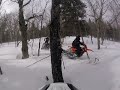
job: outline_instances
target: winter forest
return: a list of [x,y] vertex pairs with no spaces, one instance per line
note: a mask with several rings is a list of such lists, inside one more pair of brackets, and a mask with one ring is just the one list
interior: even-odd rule
[[0,0],[0,90],[120,90],[120,29],[120,0]]

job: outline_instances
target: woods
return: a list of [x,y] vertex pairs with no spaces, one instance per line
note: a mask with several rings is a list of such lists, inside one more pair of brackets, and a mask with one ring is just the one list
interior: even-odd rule
[[[79,7],[79,4],[77,9],[77,5],[72,2],[72,0],[68,2],[66,1],[62,2],[60,17],[61,28],[60,32],[62,37],[73,35],[78,35],[76,34],[81,33],[82,36],[85,36],[98,37],[98,41],[102,41],[97,43],[99,43],[102,44],[104,40],[108,39],[112,40],[119,41],[119,20],[118,22],[119,16],[119,10],[116,8],[119,8],[119,3],[115,3],[117,2],[114,0],[113,0],[110,2],[106,2],[106,0],[102,0],[98,2],[96,1],[93,6],[93,4],[90,0],[86,0],[86,1],[88,4],[88,6],[86,6],[83,4]],[[20,33],[19,26],[19,17],[17,17],[17,13],[16,12],[8,14],[6,12],[5,14],[1,16],[0,33],[1,33],[0,37],[0,43],[15,41],[20,41],[23,39],[19,36],[23,35]],[[28,40],[34,38],[39,38],[38,32],[39,33],[41,33],[41,37],[50,35],[49,34],[49,29],[50,19],[46,20],[46,18],[43,18],[43,20],[39,19],[34,19],[29,22],[31,23],[27,23],[27,20],[29,17],[27,19],[25,16],[25,24],[28,24],[27,29],[27,38]],[[85,14],[85,12],[86,8],[84,7],[89,7],[90,12]],[[42,31],[40,27],[41,25],[36,23],[40,23],[38,22],[43,21],[44,25],[43,23],[42,29]],[[44,17],[48,16],[49,18],[50,16],[46,10],[44,16]],[[76,6],[73,8],[68,6],[71,3]],[[104,27],[100,29],[102,30],[95,29],[99,27]],[[75,8],[77,11],[74,15]],[[89,19],[84,20],[86,17]],[[78,17],[79,19],[80,20],[76,21]],[[100,26],[97,24],[101,23],[101,25]],[[80,12],[78,12],[78,9],[80,9]],[[38,15],[42,15],[40,12]],[[106,17],[110,15],[110,17],[108,18]],[[31,13],[30,17],[33,15]],[[78,4],[80,3],[80,5],[81,5],[80,1]],[[101,34],[101,32],[103,33],[105,34]],[[88,18],[89,15],[90,18]],[[108,14],[106,13],[109,12]],[[35,15],[34,12],[33,14]],[[43,17],[38,17],[41,18]],[[101,6],[100,4],[101,2]],[[65,8],[64,6],[65,4]],[[78,15],[79,13],[79,17]],[[71,26],[72,24],[72,28]],[[77,3],[77,0],[76,1]],[[110,13],[112,14],[109,14]],[[73,16],[70,16],[71,15]]]
[[[73,35],[77,35],[78,33],[82,33],[82,36],[87,36],[91,35],[95,37],[97,36],[99,38],[98,40],[99,42],[101,37],[101,44],[104,40],[105,39],[111,39],[117,41],[119,41],[119,36],[117,32],[118,32],[119,27],[119,20],[118,22],[119,16],[119,10],[116,8],[119,8],[119,3],[115,3],[117,2],[114,0],[110,2],[106,2],[106,0],[96,1],[93,6],[93,4],[90,0],[86,0],[86,1],[88,4],[88,6],[84,6],[86,5],[81,3],[80,2],[76,4],[80,4],[81,6],[78,5],[78,6],[74,3],[72,1],[72,0],[68,2],[67,1],[63,1],[61,7],[61,12],[60,17],[61,23],[61,31],[60,29],[61,35],[62,37],[67,36]],[[6,42],[17,41],[21,40],[20,36],[22,33],[20,34],[19,28],[18,17],[16,16],[17,14],[16,12],[8,14],[6,12],[5,14],[1,16],[0,32],[1,32],[0,38],[0,42],[2,43]],[[38,26],[37,23],[42,20],[39,20],[39,21],[35,19],[30,22],[26,31],[28,36],[27,39],[37,38],[39,37],[38,32],[42,33],[41,34],[41,38],[43,36],[48,36],[49,34],[49,22],[45,21],[45,17],[42,21],[47,24],[45,25],[45,27],[43,23],[43,27],[41,31],[40,24]],[[98,27],[99,21],[103,27],[104,28],[101,28],[100,33],[98,29],[96,30],[97,27]],[[106,13],[108,12],[113,14],[107,14],[111,16],[110,17],[107,21]],[[85,14],[86,7],[89,7],[90,12]],[[69,7],[72,2],[73,4],[74,6],[75,4],[74,8],[70,7]],[[44,18],[46,14],[46,16],[50,17],[50,15],[45,12]],[[92,18],[88,18],[88,20],[83,20],[88,16]],[[25,23],[26,22],[29,17],[27,18],[25,18]],[[100,35],[101,32],[105,33],[102,36],[102,34]],[[75,8],[77,11],[74,15]],[[78,12],[78,9],[80,9],[80,12]],[[78,19],[79,18],[79,21],[75,21]],[[42,13],[38,14],[41,15],[41,14]],[[31,16],[33,16],[32,13]],[[99,34],[96,33],[99,32]],[[77,2],[77,0],[75,1]],[[101,2],[101,6],[100,4]],[[79,7],[77,8],[75,7]],[[41,18],[40,16],[39,18]],[[97,24],[97,26],[95,25]],[[72,24],[72,28],[71,26]],[[33,33],[34,31],[34,35]],[[118,11],[115,11],[116,10]],[[79,13],[79,16],[78,15]],[[71,15],[73,16],[70,16]],[[85,25],[82,25],[83,24]],[[34,29],[36,30],[33,30]]]

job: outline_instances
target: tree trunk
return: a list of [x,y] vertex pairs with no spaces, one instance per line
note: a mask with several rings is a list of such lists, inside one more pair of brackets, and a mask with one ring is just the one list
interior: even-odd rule
[[23,59],[29,58],[28,50],[27,39],[27,24],[26,26],[25,21],[23,13],[23,3],[19,2],[19,25],[21,33],[22,39],[22,59]]
[[39,32],[39,45],[38,52],[38,56],[40,56],[40,51],[41,39],[41,33],[43,26],[43,15],[42,17],[41,26],[41,30]]
[[104,40],[105,36],[105,32],[104,30],[102,34],[101,32],[101,45],[103,45],[105,38]]
[[[40,49],[41,39],[41,35],[39,38],[39,43],[38,52],[38,56],[40,56]],[[40,31],[40,33],[41,33],[41,32]]]
[[100,25],[101,27],[100,23],[101,25],[100,20],[95,20],[96,22],[97,35],[97,39],[98,51],[100,48]]
[[62,54],[61,49],[60,38],[59,34],[60,30],[60,0],[52,0],[52,4],[51,17],[50,33],[50,45],[51,57],[52,71],[53,79],[54,83],[57,82],[64,82],[62,74],[61,59],[61,52]]
[[30,58],[29,57],[28,52],[27,39],[27,32],[26,31],[22,31],[21,33],[22,37],[22,56],[23,54],[22,59]]
[[2,76],[3,73],[1,67],[0,68],[0,73]]
[[98,51],[100,48],[100,31],[98,27],[97,32],[97,39],[98,47]]

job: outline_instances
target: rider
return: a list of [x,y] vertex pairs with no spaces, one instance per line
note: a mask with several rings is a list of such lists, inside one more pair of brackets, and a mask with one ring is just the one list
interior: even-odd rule
[[45,43],[45,44],[49,44],[49,37],[47,37],[44,39]]
[[43,40],[45,41],[44,44],[44,48],[48,49],[49,47],[49,37],[47,37]]
[[83,51],[81,47],[79,46],[81,45],[85,46],[86,45],[82,42],[80,42],[80,35],[78,35],[78,37],[77,35],[75,39],[72,43],[72,47],[77,49],[76,52],[77,56],[80,57],[82,55]]

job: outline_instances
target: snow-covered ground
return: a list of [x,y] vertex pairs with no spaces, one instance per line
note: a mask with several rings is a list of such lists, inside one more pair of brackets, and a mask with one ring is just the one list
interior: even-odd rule
[[[96,39],[92,39],[94,40],[94,44],[92,44],[89,38],[84,38],[88,48],[92,49],[95,52],[88,52],[92,62],[95,58],[99,58],[100,61],[96,64],[92,63],[89,63],[89,59],[88,59],[86,54],[84,54],[81,58],[74,60],[69,59],[65,56],[63,56],[63,59],[65,68],[63,68],[63,75],[65,82],[71,83],[75,86],[80,90],[120,90],[120,43],[117,42],[107,41],[104,42],[104,45],[101,46],[101,50],[97,50],[97,48]],[[39,60],[40,60],[45,57],[49,56],[50,52],[49,50],[41,50],[41,53],[39,57],[37,56],[38,46],[38,39],[34,40],[33,48],[31,47],[33,42],[32,39],[29,43],[29,51],[30,57],[31,58],[22,60],[21,57],[21,44],[19,47],[15,47],[15,43],[14,42],[8,43],[10,44],[5,43],[1,45],[0,46],[0,67],[1,65],[3,71],[3,75],[0,75],[0,90],[37,90],[44,85],[52,82],[51,65],[50,57],[47,58],[29,67],[26,67]],[[71,46],[71,44],[75,37],[67,37],[64,39],[63,48],[68,50],[68,46]],[[48,76],[50,81],[46,81],[46,76]],[[42,41],[43,43],[43,38]]]

